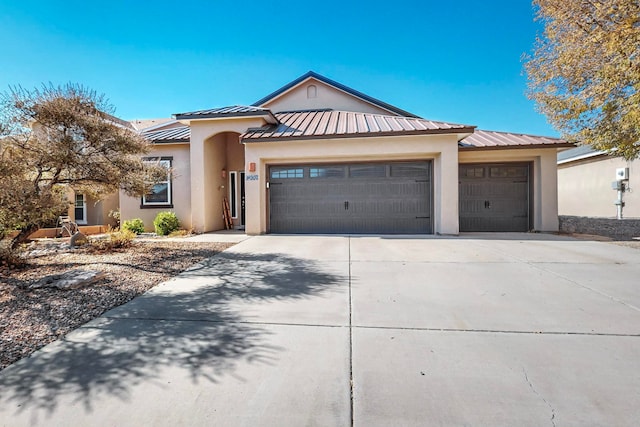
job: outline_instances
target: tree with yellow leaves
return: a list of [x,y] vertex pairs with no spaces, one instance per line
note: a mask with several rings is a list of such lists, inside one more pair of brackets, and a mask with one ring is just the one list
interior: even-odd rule
[[551,124],[569,140],[579,142],[627,159],[640,158],[640,0],[534,0],[533,4],[537,11],[536,19],[544,23],[544,33],[537,38],[532,56],[526,57],[525,69],[529,80],[529,97],[536,101],[538,109],[545,115]]

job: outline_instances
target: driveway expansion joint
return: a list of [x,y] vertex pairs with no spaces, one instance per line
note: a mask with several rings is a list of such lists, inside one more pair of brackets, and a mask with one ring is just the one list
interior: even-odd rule
[[353,370],[353,315],[352,296],[352,292],[351,249],[351,236],[348,239],[348,273],[349,307],[349,376],[350,398],[350,422],[352,427],[354,424],[354,393]]
[[[256,321],[239,321],[196,319],[160,318],[145,317],[141,318],[135,317],[126,317],[104,316],[104,318],[114,320],[148,321],[153,322],[161,321],[172,322],[215,323],[234,324],[240,324],[270,326],[316,327],[323,328],[348,328],[350,331],[350,342],[352,339],[352,331],[355,329],[368,330],[366,329],[379,330],[402,330],[413,331],[436,332],[480,333],[495,334],[538,335],[561,335],[617,337],[640,338],[640,333],[635,334],[625,333],[588,332],[570,331],[532,331],[510,330],[488,329],[467,329],[445,328],[414,327],[354,325],[350,324],[344,325],[313,323],[280,322]],[[96,328],[92,325],[86,324],[79,328]]]
[[508,334],[531,335],[560,335],[593,336],[618,337],[640,338],[640,333],[636,334],[616,333],[583,332],[575,331],[529,331],[507,330],[481,329],[467,329],[445,328],[411,327],[376,326],[354,325],[351,329],[365,329],[388,330],[401,330],[414,331],[437,332],[482,333],[493,334]]

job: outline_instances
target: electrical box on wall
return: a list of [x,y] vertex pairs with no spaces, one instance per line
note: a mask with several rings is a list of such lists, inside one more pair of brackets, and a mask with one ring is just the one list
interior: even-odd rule
[[621,180],[628,180],[629,178],[629,168],[617,168],[616,171],[616,180],[620,181]]

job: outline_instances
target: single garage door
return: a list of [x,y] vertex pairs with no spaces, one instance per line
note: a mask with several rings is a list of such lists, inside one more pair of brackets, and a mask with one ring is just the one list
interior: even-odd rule
[[513,232],[522,232],[531,230],[530,177],[530,164],[468,164],[459,166],[459,201],[460,231]]
[[275,233],[306,233],[393,234],[413,234],[432,233],[432,196],[431,161],[414,162],[340,164],[329,165],[321,164],[286,166],[271,166],[269,172],[269,204],[270,232]]

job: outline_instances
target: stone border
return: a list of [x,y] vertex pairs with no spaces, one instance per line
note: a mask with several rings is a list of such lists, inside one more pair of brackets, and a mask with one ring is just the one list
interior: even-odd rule
[[640,219],[636,218],[619,220],[612,218],[602,218],[571,216],[559,216],[559,226],[560,232],[567,233],[573,233],[597,235],[609,237],[616,240],[631,240],[635,238],[640,238]]

